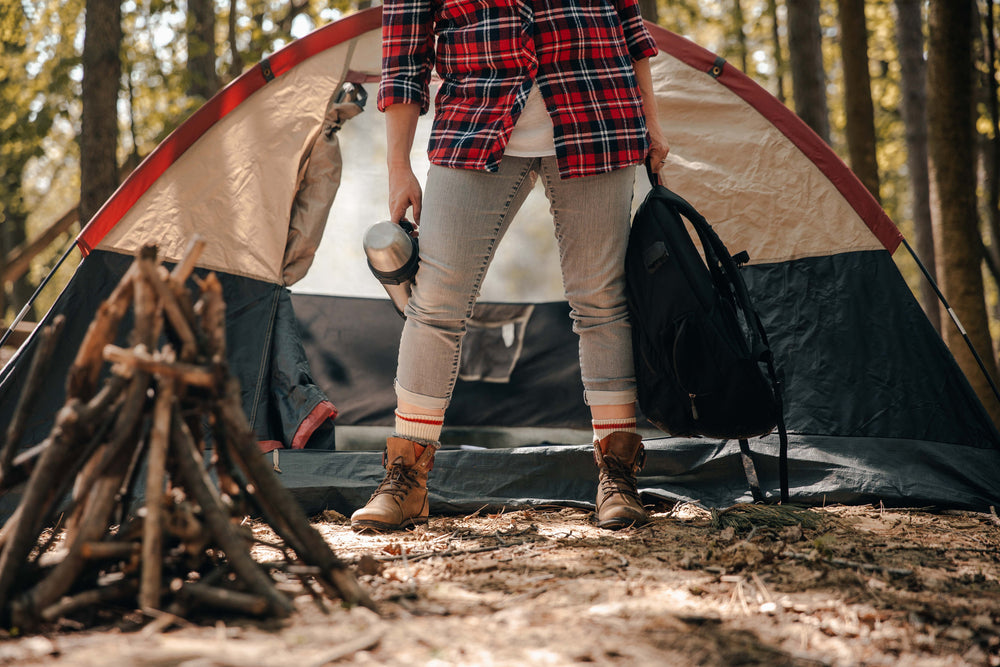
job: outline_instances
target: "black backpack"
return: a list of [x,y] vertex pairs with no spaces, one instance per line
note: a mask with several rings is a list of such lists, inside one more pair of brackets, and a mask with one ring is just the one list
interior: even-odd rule
[[[781,392],[764,328],[752,304],[739,267],[750,259],[745,251],[733,257],[706,220],[685,200],[661,185],[647,164],[647,172],[652,188],[634,217],[626,255],[626,290],[631,321],[639,407],[646,418],[660,429],[674,436],[699,436],[739,440],[744,467],[755,502],[763,500],[747,439],[767,434],[778,426],[780,440],[779,469],[782,502],[787,502],[787,435],[784,427]],[[682,219],[686,217],[698,236],[706,257],[703,261]]]

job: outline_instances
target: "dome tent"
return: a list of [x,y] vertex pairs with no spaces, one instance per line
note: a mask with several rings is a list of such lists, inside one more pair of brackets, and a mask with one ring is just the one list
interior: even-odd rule
[[[377,142],[340,142],[335,128],[380,122],[380,113],[358,113],[352,101],[330,102],[346,83],[372,87],[379,77],[380,8],[369,9],[332,23],[282,48],[217,94],[152,152],[79,235],[75,244],[86,257],[44,321],[66,314],[63,342],[21,445],[44,439],[63,397],[64,373],[101,299],[106,298],[143,244],[156,243],[166,261],[177,261],[196,232],[209,240],[199,270],[217,272],[225,288],[229,365],[241,382],[244,408],[266,451],[279,451],[282,478],[309,511],[331,507],[345,512],[363,503],[382,473],[379,453],[350,448],[351,435],[367,428],[384,438],[392,424],[392,377],[401,322],[383,298],[349,295],[344,285],[327,285],[338,297],[288,290],[312,262],[305,285],[325,261],[317,248],[360,245],[359,237],[345,231],[349,223],[364,227],[378,218],[352,210],[341,218],[323,197],[370,203],[384,216],[383,167],[367,172],[360,159],[378,158]],[[682,37],[650,24],[661,53],[651,62],[659,112],[671,149],[666,182],[705,215],[732,251],[748,250],[751,260],[742,271],[762,317],[784,381],[791,500],[798,502],[877,502],[982,508],[1000,502],[1000,437],[949,352],[912,297],[892,259],[902,236],[846,166],[795,115],[742,73]],[[440,451],[430,485],[435,512],[555,502],[592,503],[594,482],[588,432],[568,430],[589,425],[567,305],[560,300],[482,303],[465,343],[462,378],[447,418],[453,443],[467,446]],[[750,499],[736,442],[650,436],[639,488],[645,493],[719,507]],[[37,340],[31,338],[0,375],[0,423],[9,423]],[[753,440],[761,484],[777,494],[777,436]]]

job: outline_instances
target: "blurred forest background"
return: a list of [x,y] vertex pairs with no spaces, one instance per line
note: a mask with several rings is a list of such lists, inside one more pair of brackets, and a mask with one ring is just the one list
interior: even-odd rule
[[[639,0],[645,17],[712,50],[752,77],[805,120],[847,162],[896,223],[942,289],[993,377],[997,374],[997,343],[1000,338],[1000,104],[998,98],[996,8],[993,0]],[[0,318],[10,323],[70,245],[80,229],[143,157],[209,97],[267,54],[325,23],[373,3],[363,0],[0,0]],[[897,263],[932,322],[940,331],[996,421],[1000,422],[1000,406],[958,331],[907,253],[898,251]],[[80,260],[75,252],[26,315],[33,322],[44,313]]]

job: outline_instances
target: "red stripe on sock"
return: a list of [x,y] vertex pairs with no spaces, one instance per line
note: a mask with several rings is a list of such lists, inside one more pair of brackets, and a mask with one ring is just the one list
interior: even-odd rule
[[606,430],[610,429],[613,430],[623,428],[632,428],[636,426],[636,420],[626,420],[607,423],[601,422],[602,423],[595,422],[594,424],[595,428]]
[[400,415],[397,413],[396,417],[401,420],[407,422],[420,424],[433,425],[443,425],[443,418],[433,419],[435,418],[422,418],[416,419]]

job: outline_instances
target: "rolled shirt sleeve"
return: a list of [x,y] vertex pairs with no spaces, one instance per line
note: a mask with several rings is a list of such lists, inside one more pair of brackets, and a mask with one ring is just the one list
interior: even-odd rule
[[429,87],[434,58],[433,13],[432,0],[386,0],[383,5],[382,18],[382,76],[378,91],[377,106],[381,112],[393,104],[404,103],[420,104],[421,114],[428,112],[430,104]]
[[657,55],[658,50],[654,40],[646,28],[642,19],[637,0],[614,0],[614,4],[619,15],[628,49],[632,60],[636,61]]

